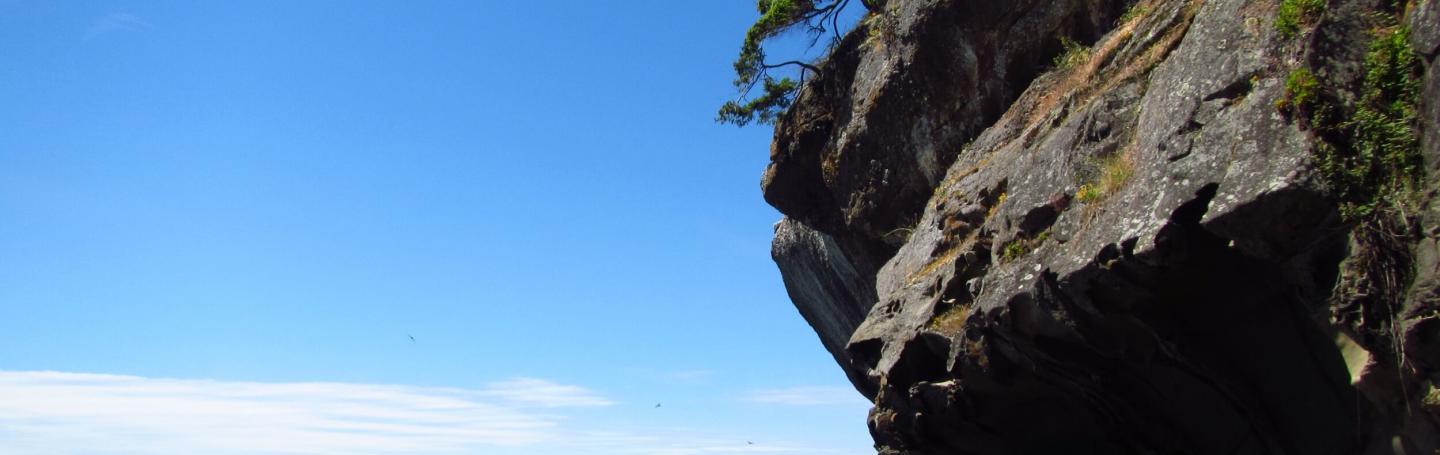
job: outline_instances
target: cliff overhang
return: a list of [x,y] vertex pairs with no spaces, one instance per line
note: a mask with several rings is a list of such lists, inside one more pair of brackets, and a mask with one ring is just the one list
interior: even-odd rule
[[[784,213],[772,250],[792,299],[860,392],[875,401],[868,423],[881,453],[1432,453],[1440,446],[1436,384],[1440,373],[1440,206],[1436,206],[1440,71],[1431,71],[1440,41],[1440,7],[1433,2],[1329,1],[1319,11],[1300,10],[1294,31],[1276,24],[1296,0],[990,1],[891,0],[884,20],[868,21],[842,41],[779,122],[763,182],[765,199]],[[1375,41],[1404,28],[1416,57],[1415,153],[1423,162],[1405,196],[1361,215],[1329,169],[1366,149],[1353,121],[1368,98]],[[1296,72],[1314,73],[1325,109],[1297,107]]]

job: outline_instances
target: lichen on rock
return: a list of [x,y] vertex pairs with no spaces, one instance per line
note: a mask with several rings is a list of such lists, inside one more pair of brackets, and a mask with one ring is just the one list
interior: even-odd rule
[[[844,38],[779,122],[763,184],[765,199],[784,213],[772,250],[793,300],[855,385],[875,403],[868,422],[880,453],[1433,453],[1440,448],[1440,426],[1432,401],[1440,370],[1440,200],[1434,197],[1440,164],[1440,71],[1432,71],[1440,41],[1440,8],[1433,2],[1330,1],[1324,10],[1309,10],[1293,29],[1275,26],[1280,2],[1241,0],[1041,1],[891,0],[886,32]],[[1325,167],[1328,154],[1364,152],[1343,125],[1366,107],[1369,43],[1402,26],[1416,58],[1413,118],[1392,124],[1411,128],[1416,156],[1422,158],[1411,204],[1358,217]],[[1296,70],[1311,73],[1313,97],[1295,105]],[[1330,120],[1314,121],[1313,106],[1329,106]]]

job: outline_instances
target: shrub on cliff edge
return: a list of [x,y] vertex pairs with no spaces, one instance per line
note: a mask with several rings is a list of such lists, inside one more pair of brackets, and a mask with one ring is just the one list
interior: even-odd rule
[[[757,0],[757,7],[760,17],[748,30],[742,43],[740,54],[734,64],[736,75],[734,85],[740,92],[738,98],[727,102],[720,109],[715,121],[743,126],[753,121],[769,124],[788,108],[800,86],[799,82],[787,76],[775,77],[769,71],[781,68],[799,67],[802,79],[807,72],[818,72],[818,68],[809,63],[797,60],[778,62],[768,61],[764,48],[765,41],[795,29],[803,29],[810,37],[812,46],[829,32],[838,41],[840,30],[839,15],[853,0]],[[869,11],[879,11],[883,0],[858,0]],[[752,98],[749,93],[758,87],[763,93]]]

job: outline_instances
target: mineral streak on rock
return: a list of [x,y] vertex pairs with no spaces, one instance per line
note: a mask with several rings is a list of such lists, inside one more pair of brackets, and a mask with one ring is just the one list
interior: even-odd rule
[[[1290,36],[1275,26],[1280,0],[889,0],[887,34],[856,29],[837,46],[778,124],[762,186],[766,200],[787,216],[777,226],[772,251],[792,300],[859,391],[875,401],[868,421],[878,452],[887,454],[1176,453],[1211,454],[1435,454],[1440,445],[1440,198],[1433,197],[1440,178],[1440,71],[1432,70],[1440,43],[1440,2],[1334,1]],[[1384,240],[1346,215],[1320,169],[1333,133],[1281,107],[1293,95],[1286,82],[1294,68],[1314,68],[1339,103],[1359,98],[1371,38],[1406,24],[1421,65],[1417,135],[1425,162],[1417,212]],[[1086,47],[1083,63],[1056,67],[1063,36]]]

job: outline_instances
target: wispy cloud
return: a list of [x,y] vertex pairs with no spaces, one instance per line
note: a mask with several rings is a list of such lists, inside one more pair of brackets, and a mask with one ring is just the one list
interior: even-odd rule
[[95,19],[91,27],[84,34],[83,39],[87,41],[111,33],[125,31],[141,31],[151,28],[150,24],[138,16],[128,13],[111,13],[99,17]]
[[[465,389],[391,385],[318,382],[270,383],[160,378],[99,374],[0,371],[0,446],[6,455],[172,455],[201,453],[214,455],[299,454],[311,455],[470,454],[706,455],[711,454],[856,454],[865,450],[841,450],[791,442],[718,437],[727,430],[712,427],[702,435],[687,429],[622,426],[628,409],[585,387],[536,378],[517,378]],[[760,391],[752,396],[757,402],[814,404],[832,402],[842,395],[859,402],[853,391],[822,387]],[[587,410],[604,409],[604,416]]]
[[263,383],[144,378],[131,376],[45,372],[0,372],[0,443],[10,453],[177,453],[370,454],[472,452],[480,448],[532,445],[554,436],[561,417],[535,411],[535,407],[550,409],[579,406],[603,406],[611,402],[585,389],[533,378],[507,381],[476,390],[337,383]]
[[745,394],[744,399],[753,403],[786,405],[793,406],[868,406],[869,404],[854,388],[847,386],[799,386],[786,388],[756,390]]
[[734,439],[722,439],[706,437],[670,435],[670,437],[638,436],[633,434],[593,432],[575,435],[572,442],[573,453],[607,453],[645,455],[697,455],[720,454],[780,454],[801,453],[809,455],[833,455],[859,452],[848,452],[784,443],[778,443],[762,441],[758,442]]
[[511,403],[551,408],[564,407],[583,407],[612,405],[614,402],[599,396],[584,388],[578,386],[559,384],[544,379],[526,378],[517,379],[490,384],[484,391],[484,395],[499,398]]

